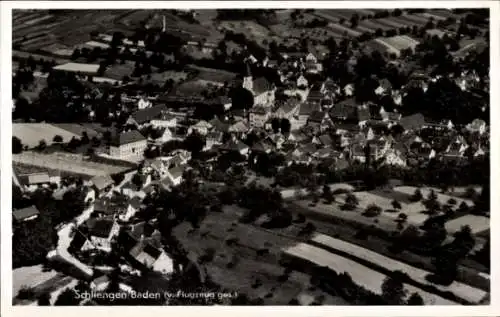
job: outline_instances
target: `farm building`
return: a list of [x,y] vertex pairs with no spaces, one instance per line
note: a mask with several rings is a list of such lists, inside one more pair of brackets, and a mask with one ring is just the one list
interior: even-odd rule
[[67,72],[79,73],[87,75],[92,75],[92,76],[97,74],[100,65],[96,64],[74,63],[70,62],[72,63],[61,64],[63,65],[58,65],[53,68],[55,70]]
[[141,134],[136,130],[131,131],[122,133],[114,139],[110,147],[110,155],[116,157],[123,158],[131,156],[142,156],[143,153],[147,146],[147,139]]

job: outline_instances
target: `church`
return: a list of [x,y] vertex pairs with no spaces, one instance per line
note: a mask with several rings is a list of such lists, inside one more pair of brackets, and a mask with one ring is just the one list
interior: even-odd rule
[[247,64],[246,73],[243,79],[243,87],[253,93],[254,99],[254,105],[258,105],[266,107],[270,107],[274,104],[275,96],[275,86],[264,77],[261,77],[254,79],[251,72],[250,66],[251,65]]

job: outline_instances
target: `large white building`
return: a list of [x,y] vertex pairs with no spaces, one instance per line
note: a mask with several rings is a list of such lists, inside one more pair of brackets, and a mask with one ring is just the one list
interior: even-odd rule
[[109,151],[111,156],[119,158],[124,158],[142,156],[147,146],[147,140],[141,133],[136,130],[131,131],[122,133],[115,138],[110,145]]

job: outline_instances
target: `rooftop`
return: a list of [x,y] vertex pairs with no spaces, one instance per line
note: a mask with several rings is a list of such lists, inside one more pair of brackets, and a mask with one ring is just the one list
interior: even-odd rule
[[135,130],[130,130],[132,131],[124,132],[120,134],[112,140],[111,145],[115,146],[119,146],[128,144],[140,141],[146,141],[146,139],[139,131]]

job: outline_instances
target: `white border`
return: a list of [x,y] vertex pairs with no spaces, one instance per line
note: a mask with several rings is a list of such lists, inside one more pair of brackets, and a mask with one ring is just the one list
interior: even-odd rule
[[[1,316],[64,316],[81,313],[94,316],[105,316],[110,312],[126,316],[157,315],[166,314],[173,316],[196,315],[235,316],[254,316],[258,314],[291,316],[455,316],[500,316],[500,306],[498,286],[500,270],[494,265],[500,257],[498,235],[492,234],[491,306],[422,306],[417,309],[410,307],[380,306],[339,306],[293,307],[277,306],[247,307],[243,308],[218,306],[212,307],[129,307],[125,308],[111,307],[81,307],[77,308],[55,307],[46,308],[40,307],[12,307],[12,287],[11,252],[12,248],[11,189],[12,176],[11,159],[11,134],[12,130],[11,113],[11,43],[12,31],[11,9],[46,9],[51,8],[70,9],[108,9],[131,8],[151,9],[186,8],[324,8],[468,8],[490,7],[491,65],[491,122],[495,123],[500,117],[499,109],[500,103],[498,91],[500,87],[498,71],[499,45],[499,2],[490,1],[314,1],[287,2],[283,1],[124,1],[119,2],[105,1],[20,1],[16,2],[2,1],[1,6],[1,84],[0,88],[1,104],[1,179],[1,264]],[[491,129],[491,162],[497,162],[500,149],[500,129],[493,123]],[[492,177],[492,204],[491,228],[493,233],[499,218],[494,209],[500,204],[496,179]],[[491,175],[500,175],[497,164],[491,164]]]

